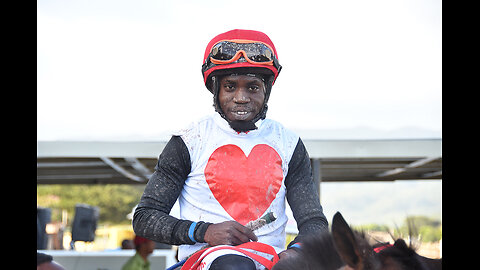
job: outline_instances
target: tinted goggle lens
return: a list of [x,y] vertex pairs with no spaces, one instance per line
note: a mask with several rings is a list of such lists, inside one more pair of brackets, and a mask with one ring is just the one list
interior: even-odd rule
[[255,62],[260,62],[258,63],[273,61],[274,55],[272,51],[269,47],[262,43],[239,43],[227,41],[222,41],[213,46],[211,52],[211,57],[216,60],[225,61],[231,60],[236,56],[239,51],[244,51],[249,59]]

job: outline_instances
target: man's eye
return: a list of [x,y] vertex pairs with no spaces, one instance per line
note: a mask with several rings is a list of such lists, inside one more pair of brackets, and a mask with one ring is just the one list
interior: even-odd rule
[[227,84],[223,86],[226,90],[234,90],[235,87],[233,86],[235,85]]
[[259,89],[259,87],[255,85],[252,85],[249,87],[250,91],[255,92],[257,92]]

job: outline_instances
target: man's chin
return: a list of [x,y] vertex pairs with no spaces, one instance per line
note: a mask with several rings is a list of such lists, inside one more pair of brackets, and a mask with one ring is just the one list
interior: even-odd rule
[[257,129],[256,125],[253,122],[249,121],[240,120],[236,120],[234,121],[230,121],[229,124],[232,128],[233,129],[238,132],[246,132],[248,131]]

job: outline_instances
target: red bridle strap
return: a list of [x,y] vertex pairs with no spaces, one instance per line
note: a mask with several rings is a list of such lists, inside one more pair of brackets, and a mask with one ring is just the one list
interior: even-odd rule
[[378,253],[384,249],[390,247],[394,245],[390,244],[385,244],[385,245],[377,247],[378,248],[374,248],[374,250],[377,254]]

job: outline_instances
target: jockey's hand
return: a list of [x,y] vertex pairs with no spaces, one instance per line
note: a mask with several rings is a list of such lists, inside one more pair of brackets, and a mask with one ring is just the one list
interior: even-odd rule
[[248,242],[253,241],[257,241],[258,239],[251,229],[246,227],[235,221],[227,221],[223,222],[209,225],[206,231],[204,236],[204,240],[211,246],[224,245],[237,245]]

